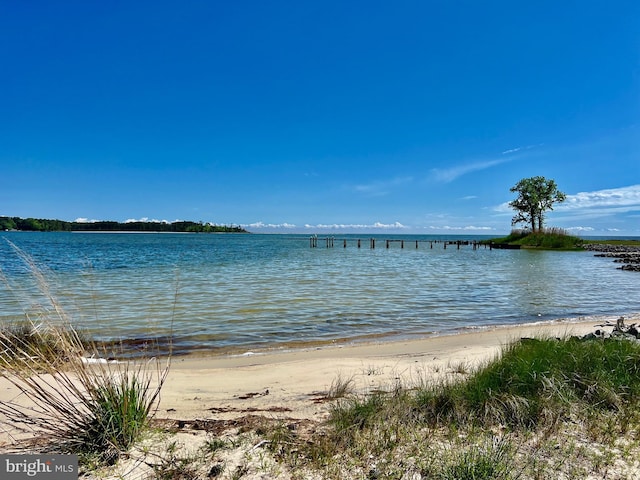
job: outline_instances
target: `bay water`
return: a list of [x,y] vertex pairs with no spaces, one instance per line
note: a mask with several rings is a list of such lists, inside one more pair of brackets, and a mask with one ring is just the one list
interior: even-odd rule
[[[491,326],[621,315],[640,312],[640,274],[617,269],[611,259],[595,257],[592,252],[570,252],[490,249],[468,245],[446,245],[443,240],[482,240],[483,236],[385,235],[336,235],[331,248],[321,235],[313,249],[308,235],[216,234],[167,234],[36,232],[0,232],[0,323],[19,321],[28,316],[51,315],[56,304],[62,307],[76,326],[97,340],[116,340],[134,346],[150,341],[159,342],[160,351],[166,351],[170,338],[174,354],[195,352],[234,353],[376,339],[385,340],[452,333]],[[386,246],[385,239],[404,240],[404,249],[398,240]],[[370,238],[377,238],[375,250],[370,248]],[[39,281],[34,265],[43,276]]]

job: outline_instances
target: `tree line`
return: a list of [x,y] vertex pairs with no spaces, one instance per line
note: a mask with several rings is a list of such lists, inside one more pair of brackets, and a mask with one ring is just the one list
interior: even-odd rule
[[240,226],[217,225],[208,223],[188,221],[164,222],[145,222],[141,221],[127,222],[106,221],[86,222],[70,222],[54,219],[45,219],[10,217],[0,217],[0,230],[39,231],[43,232],[56,231],[96,231],[105,232],[114,231],[137,232],[177,232],[200,233],[249,233]]

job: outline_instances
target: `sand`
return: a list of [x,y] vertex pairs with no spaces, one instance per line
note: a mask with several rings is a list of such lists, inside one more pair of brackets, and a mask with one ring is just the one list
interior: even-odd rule
[[[547,336],[583,335],[594,331],[597,323],[616,318],[600,319],[585,321],[561,321],[520,326],[476,330],[458,334],[403,341],[322,347],[310,349],[219,357],[196,357],[174,358],[161,397],[157,417],[187,421],[199,419],[232,419],[248,415],[261,415],[273,418],[322,420],[328,412],[329,402],[324,401],[336,385],[347,383],[352,392],[365,394],[377,389],[388,390],[399,383],[407,387],[469,370],[481,363],[495,357],[503,346],[522,337]],[[633,322],[634,318],[627,318],[627,322]]]
[[[595,331],[596,324],[617,319],[602,317],[575,321],[562,320],[510,327],[501,327],[473,330],[458,334],[401,341],[327,346],[286,351],[275,351],[228,356],[190,356],[173,358],[162,392],[155,418],[190,422],[198,420],[232,420],[248,415],[258,415],[279,419],[305,419],[320,421],[327,415],[330,403],[326,401],[337,384],[347,385],[352,393],[366,394],[377,389],[388,390],[399,384],[408,387],[469,370],[499,354],[503,346],[522,337],[545,336],[582,335]],[[0,402],[18,398],[20,393],[5,379],[0,378]],[[0,428],[0,448],[14,442]],[[640,315],[627,317],[627,324],[640,321]]]
[[[409,388],[450,376],[454,377],[471,371],[480,364],[496,357],[504,346],[523,337],[558,337],[593,333],[604,322],[615,322],[617,317],[591,317],[587,320],[564,320],[511,327],[479,329],[453,335],[398,341],[348,345],[343,344],[285,351],[275,351],[229,356],[193,356],[173,357],[153,422],[169,435],[153,435],[145,440],[146,444],[125,457],[114,467],[107,467],[86,478],[141,480],[154,477],[152,463],[175,455],[186,458],[199,458],[208,438],[223,438],[233,447],[216,454],[216,458],[198,466],[206,472],[217,466],[224,466],[225,474],[219,478],[238,478],[235,473],[243,472],[242,478],[249,480],[272,478],[291,480],[290,472],[264,451],[265,440],[249,433],[266,420],[282,421],[289,427],[314,430],[326,418],[334,404],[329,398],[336,385],[347,386],[352,394],[366,394],[376,390],[390,391],[397,385]],[[35,438],[32,432],[11,430],[0,418],[0,454],[20,451],[17,443]],[[18,391],[5,379],[0,378],[0,400],[5,402],[21,398]],[[625,318],[627,324],[640,323],[640,313]]]

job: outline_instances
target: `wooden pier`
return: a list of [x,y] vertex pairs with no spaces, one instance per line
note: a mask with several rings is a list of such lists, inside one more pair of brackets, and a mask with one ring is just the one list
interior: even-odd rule
[[475,250],[483,247],[486,249],[519,249],[519,246],[480,242],[476,240],[424,240],[402,239],[391,239],[369,238],[364,240],[357,238],[348,238],[337,239],[331,235],[320,239],[317,235],[312,235],[309,239],[310,248],[318,248],[319,244],[327,248],[334,248],[336,243],[346,249],[349,243],[354,243],[359,250],[367,241],[370,249],[375,249],[378,244],[382,244],[387,250],[394,244],[399,244],[399,249],[404,249],[405,247],[418,249],[421,244],[425,247],[427,243],[429,249],[434,249],[434,243],[438,249],[441,244],[444,250],[448,247],[454,247],[458,250],[463,246],[470,246]]

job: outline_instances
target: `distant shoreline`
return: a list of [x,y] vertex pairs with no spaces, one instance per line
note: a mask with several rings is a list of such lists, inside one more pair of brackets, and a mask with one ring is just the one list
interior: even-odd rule
[[0,216],[0,231],[55,232],[113,232],[126,233],[130,232],[157,233],[250,233],[240,226],[230,225],[219,225],[210,223],[187,221],[164,222],[142,221],[119,222],[115,221],[70,222],[56,219],[43,219]]

